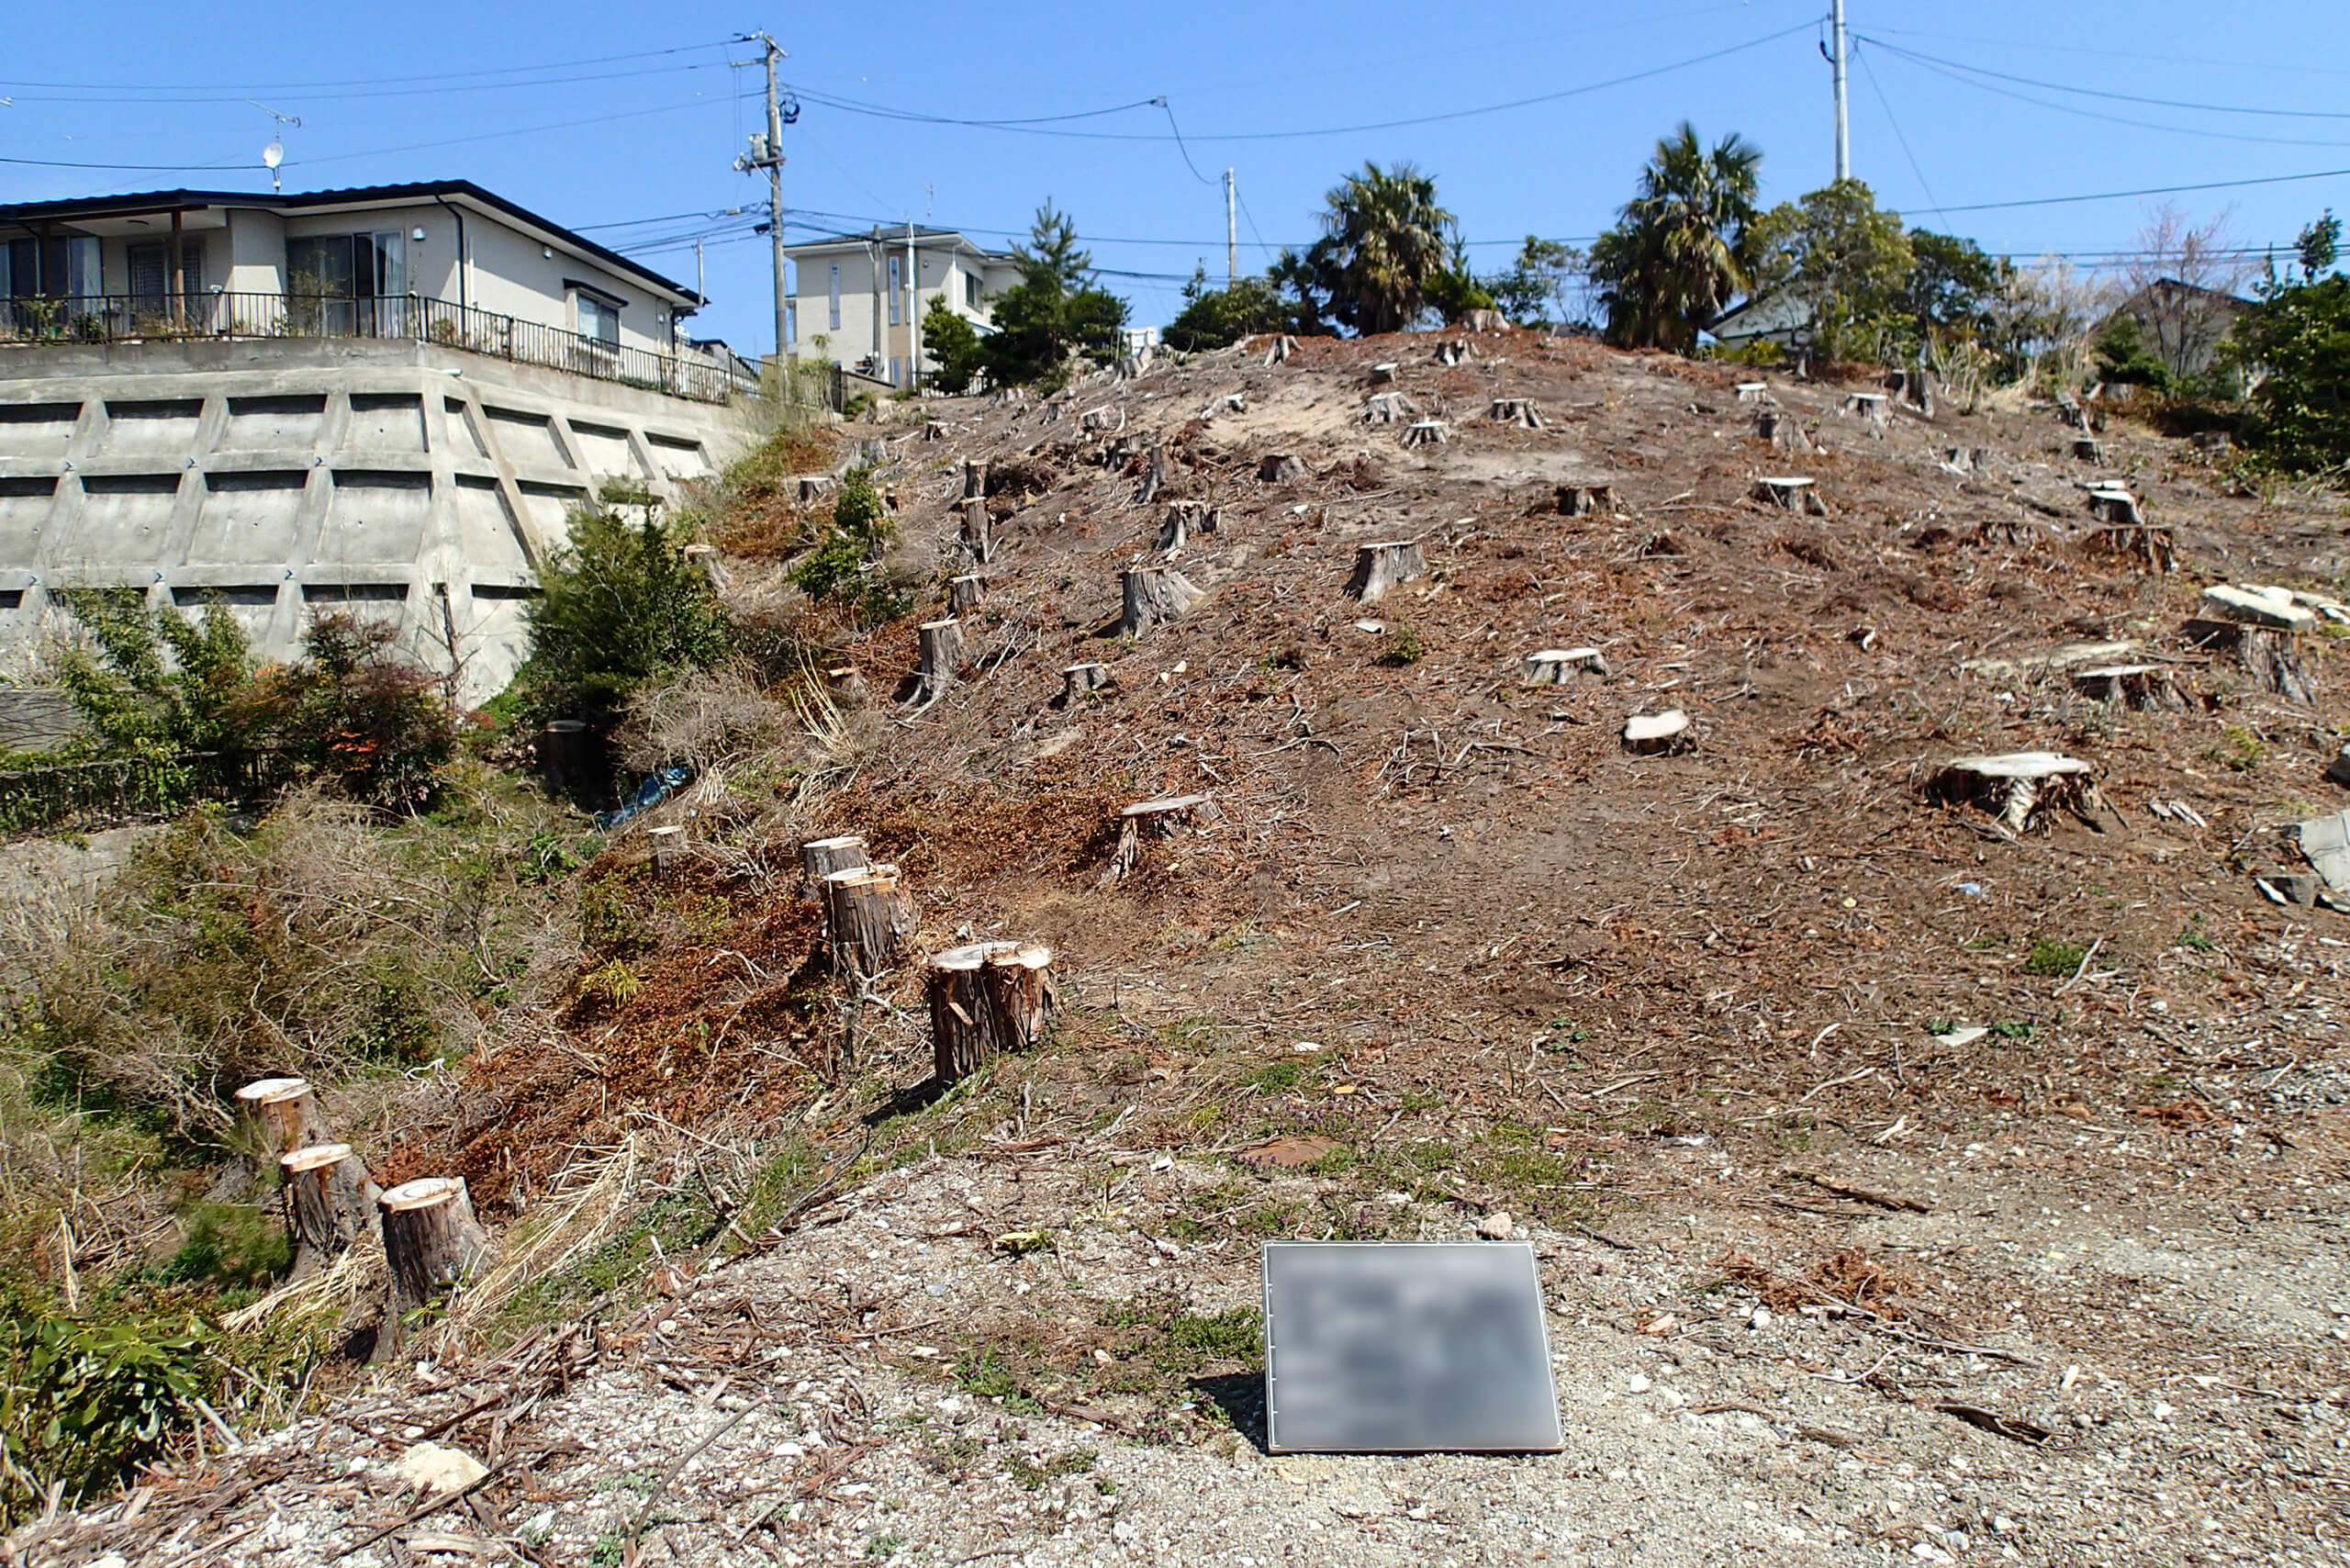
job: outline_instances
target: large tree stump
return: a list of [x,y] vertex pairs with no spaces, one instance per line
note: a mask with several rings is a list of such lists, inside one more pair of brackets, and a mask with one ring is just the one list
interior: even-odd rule
[[1473,347],[1464,340],[1440,340],[1433,352],[1436,363],[1448,366],[1457,366],[1475,357]]
[[803,874],[810,895],[821,902],[824,900],[824,881],[835,872],[863,868],[870,863],[868,846],[862,835],[844,834],[805,841],[800,849]]
[[1943,801],[1975,804],[1996,814],[2011,833],[2020,834],[2053,810],[2066,809],[2086,821],[2098,798],[2088,764],[2045,751],[1958,757],[1942,766],[1931,781],[1932,791]]
[[1105,888],[1124,879],[1141,864],[1147,845],[1175,840],[1201,825],[1221,820],[1222,813],[1208,796],[1197,794],[1133,803],[1121,810],[1119,836],[1112,859],[1097,885]]
[[958,617],[978,607],[983,602],[986,589],[986,580],[983,576],[974,573],[953,577],[948,580],[947,608],[950,618]]
[[1774,448],[1807,456],[1813,451],[1812,443],[1805,434],[1800,421],[1792,412],[1776,409],[1764,409],[1757,413],[1755,420],[1755,436]]
[[1366,603],[1382,599],[1392,588],[1427,576],[1427,566],[1419,543],[1404,541],[1359,545],[1354,573],[1348,585],[1348,592]]
[[1888,374],[1886,385],[1895,398],[1929,421],[1935,417],[1935,400],[1932,376],[1922,369],[1896,370]]
[[2072,454],[2075,458],[2098,467],[2105,467],[2107,460],[2101,441],[2095,437],[2084,436],[2076,439],[2072,444]]
[[1401,366],[1395,362],[1381,362],[1371,366],[1371,378],[1373,385],[1393,384]]
[[2295,633],[2278,628],[2199,618],[2187,622],[2182,635],[2188,647],[2237,668],[2255,689],[2304,705],[2314,705],[2318,688],[2313,677],[2300,665]]
[[315,1094],[306,1080],[295,1076],[259,1080],[241,1087],[235,1094],[252,1131],[258,1158],[264,1167],[274,1165],[282,1154],[330,1140],[318,1109]]
[[1828,512],[1812,478],[1802,476],[1764,476],[1757,479],[1753,494],[1755,498],[1788,510],[1825,518]]
[[1064,671],[1064,688],[1059,700],[1061,706],[1067,708],[1084,697],[1111,684],[1113,678],[1107,667],[1100,663],[1089,662],[1068,666]]
[[459,1282],[470,1274],[488,1252],[488,1237],[476,1217],[464,1178],[442,1177],[408,1181],[381,1193],[376,1201],[385,1253],[397,1303],[404,1308],[422,1307],[431,1300],[439,1287]]
[[1195,535],[1215,532],[1220,525],[1220,511],[1199,500],[1178,500],[1170,504],[1159,529],[1158,547],[1162,553],[1171,553],[1186,546]]
[[1614,485],[1604,483],[1558,485],[1554,492],[1558,513],[1568,516],[1583,516],[1600,514],[1615,514],[1619,510]]
[[794,481],[796,498],[800,504],[808,505],[817,503],[834,487],[834,479],[828,475],[800,476]]
[[1852,393],[1848,396],[1842,407],[1843,413],[1861,415],[1865,421],[1868,432],[1873,438],[1882,440],[1886,437],[1888,414],[1888,403],[1885,395],[1877,393]]
[[677,823],[649,827],[646,834],[652,872],[656,879],[666,879],[675,875],[684,865],[688,848],[685,828]]
[[918,629],[920,655],[914,700],[924,706],[935,701],[953,682],[963,659],[961,630],[957,622],[951,619],[922,623]]
[[1651,714],[1634,715],[1626,722],[1621,737],[1624,749],[1635,756],[1657,756],[1676,754],[1690,749],[1694,742],[1689,733],[1690,723],[1684,711],[1676,708]]
[[1105,407],[1085,411],[1080,415],[1080,430],[1087,432],[1123,431],[1125,427],[1126,418],[1124,407]]
[[949,1086],[974,1073],[998,1055],[1031,1049],[1043,1031],[1054,996],[1049,976],[1052,949],[1040,945],[995,940],[956,947],[935,955],[930,961],[925,988],[933,1036],[934,1072],[940,1085]]
[[1138,638],[1156,627],[1179,620],[1205,595],[1172,566],[1131,567],[1122,574],[1123,611],[1117,632],[1124,636]]
[[2170,528],[2142,524],[2135,526],[2101,527],[2087,531],[2080,540],[2082,549],[2090,554],[2117,557],[2156,575],[2170,573],[2177,568],[2175,539]]
[[835,972],[848,979],[869,980],[886,970],[902,947],[905,934],[912,929],[916,916],[910,899],[902,890],[901,871],[895,865],[870,865],[834,871],[824,879],[827,943]]
[[1531,686],[1572,684],[1587,678],[1605,678],[1610,672],[1602,652],[1591,646],[1569,649],[1550,649],[1539,651],[1528,656],[1521,666],[1521,684]]
[[2083,696],[2100,702],[2118,703],[2132,711],[2183,711],[2188,705],[2167,669],[2160,665],[2127,664],[2079,667],[2067,672],[2071,684]]
[[991,564],[995,554],[995,543],[987,502],[985,497],[970,497],[960,502],[961,514],[958,535],[959,543],[973,564],[982,566]]
[[1547,423],[1537,404],[1532,399],[1511,398],[1496,398],[1490,403],[1487,418],[1493,421],[1530,429],[1544,429]]
[[1274,335],[1266,353],[1263,363],[1269,366],[1284,364],[1292,358],[1297,351],[1297,342],[1293,336],[1284,333]]
[[1509,324],[1501,310],[1490,308],[1474,308],[1465,313],[1461,323],[1465,330],[1473,333],[1504,331]]
[[1400,438],[1400,443],[1407,448],[1448,443],[1449,439],[1449,428],[1445,422],[1434,420],[1422,420],[1406,426]]
[[1143,476],[1136,492],[1136,502],[1139,505],[1148,505],[1159,493],[1166,485],[1165,460],[1165,447],[1163,443],[1154,443],[1147,450]]
[[331,1260],[369,1230],[375,1218],[381,1190],[347,1144],[318,1144],[281,1156],[286,1224],[297,1249],[294,1272],[301,1276]]
[[1737,383],[1734,387],[1736,402],[1760,404],[1768,400],[1769,389],[1767,382]]
[[1362,418],[1367,424],[1380,425],[1409,422],[1417,417],[1417,408],[1409,398],[1399,392],[1376,393],[1366,399]]
[[1304,463],[1295,455],[1288,454],[1273,454],[1264,458],[1259,465],[1258,476],[1263,483],[1281,484],[1292,483],[1306,477],[1307,470]]
[[863,704],[868,697],[868,689],[860,671],[853,666],[840,666],[829,668],[824,672],[825,692],[832,701],[838,707],[856,707]]
[[2088,497],[2089,510],[2099,521],[2109,525],[2129,527],[2140,525],[2143,521],[2136,499],[2131,492],[2118,486],[2108,486],[2090,490]]

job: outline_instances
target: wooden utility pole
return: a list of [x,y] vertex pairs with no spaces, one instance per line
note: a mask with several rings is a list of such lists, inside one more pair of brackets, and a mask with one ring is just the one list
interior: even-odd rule
[[1847,40],[1844,0],[1831,0],[1830,33],[1831,40],[1830,56],[1832,68],[1834,104],[1834,177],[1839,182],[1851,178],[1847,83]]
[[783,121],[778,90],[777,66],[783,54],[776,39],[764,31],[743,36],[742,41],[762,44],[766,74],[767,130],[763,136],[753,135],[748,154],[735,161],[737,170],[765,169],[769,182],[769,230],[772,254],[776,356],[779,369],[787,345],[789,301],[786,278],[785,230],[781,187],[782,157],[780,136]]
[[1224,178],[1227,213],[1227,287],[1237,283],[1237,188],[1234,170],[1228,166]]
[[919,272],[914,223],[909,218],[907,225],[905,308],[909,351],[907,364],[906,387],[910,389],[919,386],[919,330],[915,312],[919,298]]

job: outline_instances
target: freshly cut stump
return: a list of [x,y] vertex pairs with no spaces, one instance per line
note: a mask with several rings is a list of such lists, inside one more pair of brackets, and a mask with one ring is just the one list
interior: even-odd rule
[[464,1280],[488,1252],[488,1237],[476,1217],[464,1178],[436,1177],[409,1181],[381,1193],[376,1201],[386,1257],[397,1301],[406,1308],[428,1305],[439,1287]]
[[926,442],[934,442],[946,439],[949,433],[948,427],[941,421],[931,420],[925,422],[922,433],[922,439]]
[[901,886],[901,874],[895,865],[871,865],[833,872],[823,880],[827,941],[835,972],[846,978],[869,980],[887,970],[902,947],[904,935],[914,925],[914,911]]
[[1060,700],[1063,708],[1072,705],[1083,697],[1110,684],[1113,678],[1108,667],[1099,663],[1081,663],[1066,667],[1064,671],[1064,689]]
[[861,835],[845,834],[806,841],[800,847],[803,873],[812,895],[822,901],[825,879],[836,872],[861,868],[870,864],[868,845]]
[[652,871],[656,879],[668,879],[683,867],[688,846],[683,825],[671,824],[651,827],[646,834]]
[[2081,538],[2081,547],[2089,554],[2118,557],[2154,574],[2166,574],[2177,569],[2176,544],[2171,529],[2143,524],[2136,526],[2100,527],[2087,531]]
[[1123,612],[1118,629],[1120,635],[1139,638],[1157,626],[1168,624],[1184,616],[1205,594],[1171,566],[1146,566],[1127,569],[1122,575]]
[[1497,398],[1493,399],[1488,410],[1488,419],[1493,421],[1530,429],[1544,429],[1547,423],[1536,403],[1528,398]]
[[1089,432],[1124,430],[1125,423],[1125,415],[1123,408],[1105,407],[1082,412],[1080,419],[1080,430]]
[[1807,455],[1814,450],[1797,418],[1789,412],[1774,409],[1764,409],[1755,416],[1755,436],[1774,448],[1801,455]]
[[1684,711],[1671,709],[1656,714],[1635,715],[1627,721],[1622,733],[1622,743],[1625,750],[1636,756],[1658,756],[1673,754],[1690,749],[1694,743],[1689,734],[1690,723]]
[[1371,366],[1371,375],[1373,385],[1393,384],[1401,366],[1395,362],[1382,362]]
[[1882,422],[1886,417],[1888,400],[1885,394],[1878,393],[1854,393],[1848,395],[1841,410],[1849,414],[1859,414],[1874,422]]
[[1737,402],[1760,404],[1767,399],[1769,393],[1768,384],[1763,382],[1736,383],[1734,389]]
[[2188,705],[2166,667],[2158,665],[2128,664],[2079,667],[2069,672],[2070,682],[2082,696],[2102,702],[2117,702],[2132,711],[2183,711]]
[[994,557],[995,548],[991,521],[985,497],[968,497],[962,501],[958,540],[960,545],[974,564],[983,566],[990,564]]
[[983,497],[986,493],[987,465],[984,460],[966,459],[962,465],[962,497],[967,499]]
[[1436,363],[1448,366],[1457,366],[1474,357],[1473,348],[1467,342],[1460,340],[1443,340],[1437,344],[1434,353]]
[[859,706],[868,699],[868,689],[860,671],[851,665],[828,668],[824,675],[826,693],[835,705],[843,707]]
[[2098,799],[2089,765],[2078,760],[2045,751],[1956,757],[1945,765],[1933,778],[1933,790],[1942,801],[1970,802],[1994,813],[2011,833],[2021,834],[2033,821],[2043,821],[2051,809],[2069,810],[2085,820]]
[[1366,400],[1363,415],[1365,423],[1376,425],[1407,423],[1416,419],[1418,411],[1416,404],[1401,392],[1375,393]]
[[948,609],[950,618],[959,616],[979,606],[985,598],[986,579],[979,574],[965,574],[949,578],[948,586]]
[[1912,409],[1926,420],[1931,420],[1936,413],[1932,375],[1923,370],[1904,370],[1890,373],[1886,379],[1886,386],[1902,404]]
[[1522,685],[1532,686],[1572,684],[1587,678],[1605,678],[1610,672],[1602,652],[1591,646],[1569,649],[1539,650],[1525,658],[1521,666]]
[[1348,586],[1348,592],[1364,602],[1377,601],[1394,587],[1427,576],[1427,566],[1419,543],[1407,541],[1359,545],[1354,574]]
[[2304,705],[2314,705],[2318,689],[2315,678],[2301,666],[2293,633],[2227,621],[2188,620],[2182,632],[2189,649],[2205,653],[2241,670],[2255,689]]
[[1119,839],[1112,859],[1097,885],[1105,888],[1129,876],[1142,861],[1147,843],[1171,841],[1203,824],[1221,820],[1222,812],[1208,796],[1196,794],[1134,803],[1121,809]]
[[819,501],[834,487],[834,480],[829,476],[806,476],[798,477],[795,481],[796,498],[802,506]]
[[1164,443],[1156,443],[1147,448],[1142,478],[1136,494],[1136,504],[1147,505],[1156,498],[1166,484]]
[[1195,535],[1216,532],[1220,525],[1220,510],[1201,500],[1179,500],[1170,503],[1160,527],[1157,547],[1164,554],[1184,548]]
[[2091,490],[2088,499],[2091,511],[2101,522],[2117,527],[2143,527],[2143,521],[2136,499],[2129,491],[2117,487]]
[[936,700],[952,683],[962,662],[961,631],[957,622],[950,619],[920,624],[918,631],[920,655],[914,700],[924,706]]
[[1441,420],[1422,420],[1408,425],[1400,437],[1401,444],[1406,447],[1423,446],[1448,443],[1449,439],[1449,426]]
[[959,946],[935,955],[930,961],[925,988],[933,1035],[934,1072],[939,1084],[951,1085],[971,1075],[995,1057],[1033,1047],[1043,1030],[1055,995],[1048,974],[1053,951],[1043,946],[999,940]]
[[1554,491],[1558,512],[1570,517],[1616,513],[1619,508],[1613,484],[1559,485]]
[[1259,467],[1259,478],[1263,482],[1270,484],[1291,483],[1305,477],[1307,471],[1302,461],[1292,454],[1276,454],[1264,458]]
[[259,1154],[264,1164],[274,1162],[282,1154],[330,1140],[317,1106],[315,1094],[307,1081],[297,1076],[260,1080],[240,1088],[235,1096],[254,1131]]
[[381,1191],[347,1144],[332,1143],[313,1146],[281,1156],[287,1228],[297,1248],[296,1273],[306,1273],[338,1256],[368,1230],[376,1214]]
[[1753,494],[1756,498],[1788,510],[1823,518],[1828,515],[1826,507],[1817,492],[1816,482],[1808,476],[1764,476],[1757,479]]
[[1297,352],[1297,343],[1295,338],[1288,334],[1278,334],[1273,339],[1266,353],[1264,364],[1269,366],[1287,363]]
[[2077,459],[2101,467],[2106,465],[2106,456],[2101,441],[2092,437],[2080,437],[2073,442],[2073,455]]

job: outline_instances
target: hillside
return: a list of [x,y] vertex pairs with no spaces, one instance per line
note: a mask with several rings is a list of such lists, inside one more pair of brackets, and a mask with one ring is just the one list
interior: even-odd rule
[[[2210,583],[2331,590],[2345,570],[2340,499],[2251,482],[2217,454],[2110,413],[2093,465],[2055,408],[1864,411],[1874,386],[1770,377],[1758,399],[1728,369],[1510,331],[1265,345],[1090,379],[1055,398],[937,400],[882,437],[908,564],[933,573],[923,610],[834,649],[869,694],[838,708],[800,689],[789,745],[724,765],[612,840],[588,873],[577,953],[366,1154],[380,1179],[463,1173],[503,1249],[494,1285],[333,1407],[15,1538],[22,1562],[397,1562],[509,1551],[535,1562],[2322,1562],[2342,1502],[2350,1087],[2337,1018],[2350,923],[2289,895],[2308,868],[2282,828],[2346,804],[2329,780],[2344,674],[2322,608],[2292,644],[2313,702],[2183,633]],[[1557,1457],[1266,1458],[1252,1361],[1262,1238],[1531,1238],[1542,1260],[1569,1446]],[[1000,935],[1049,943],[1061,1006],[1049,1044],[934,1097],[917,965],[898,969],[862,1016],[853,1071],[822,1075],[845,1018],[797,873],[800,838],[858,832],[914,893],[917,953]],[[916,702],[917,622],[940,613],[968,462],[985,463],[995,553],[953,683]],[[2094,791],[2014,831],[1937,783],[1952,758],[2035,750],[2087,763]],[[399,1455],[429,1437],[495,1468],[468,1499],[364,1545],[411,1506]],[[1120,572],[1165,562],[1202,594],[1178,621],[1122,637]],[[1122,806],[1196,794],[1214,810],[1113,877]],[[2088,487],[2125,481],[2176,571],[2101,546]],[[1348,593],[1360,545],[1414,541],[1427,569],[1373,603]],[[2147,666],[2154,706],[2097,700],[2079,669]],[[685,874],[655,880],[642,828],[678,823],[697,845]],[[1627,719],[1685,712],[1679,748],[1634,756]],[[1213,508],[1215,527],[1163,554],[1161,523],[1176,501]],[[1529,686],[1530,655],[1590,648],[1601,667]],[[1757,497],[1771,476],[1810,477],[1822,516]],[[767,592],[772,563],[728,562],[737,590]],[[1092,662],[1107,684],[1071,698],[1064,670]],[[1366,423],[1366,399],[1401,394],[1400,422]],[[1497,398],[1531,403],[1539,425],[1490,418]],[[1449,440],[1404,445],[1413,419],[1442,420]],[[1759,440],[1764,413],[1814,451]]]

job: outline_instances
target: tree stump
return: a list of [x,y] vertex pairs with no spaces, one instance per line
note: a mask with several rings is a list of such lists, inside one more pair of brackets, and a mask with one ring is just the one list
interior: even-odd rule
[[2043,821],[2050,810],[2066,809],[2086,820],[2098,799],[2088,764],[2045,751],[1954,758],[1937,772],[1931,783],[1935,795],[1947,801],[1972,803],[1994,813],[2011,833],[2021,834],[2033,821]]
[[2167,669],[2158,665],[2129,664],[2079,667],[2069,672],[2070,682],[2082,696],[2099,702],[2119,703],[2132,711],[2182,711],[2188,706]]
[[1804,432],[1800,420],[1790,412],[1774,409],[1765,409],[1757,414],[1755,420],[1756,437],[1776,449],[1807,456],[1814,449]]
[[1233,414],[1246,413],[1248,405],[1247,394],[1243,391],[1225,395],[1219,403],[1217,411]]
[[1286,364],[1297,352],[1297,342],[1293,336],[1287,334],[1276,334],[1270,344],[1263,363],[1268,366]]
[[915,913],[901,886],[901,874],[895,865],[870,865],[834,871],[823,879],[827,943],[834,972],[847,979],[870,980],[887,969],[902,946],[904,935],[914,927]]
[[924,705],[935,701],[952,683],[963,659],[960,624],[952,619],[922,623],[918,629],[920,655],[914,700]]
[[1760,404],[1768,399],[1769,392],[1768,384],[1764,382],[1737,383],[1734,388],[1736,402]]
[[1166,485],[1164,443],[1155,443],[1147,449],[1142,479],[1137,488],[1136,498],[1136,504],[1148,505]]
[[1988,466],[1986,452],[1981,447],[1946,447],[1942,466],[1945,470],[1964,476],[1982,473]]
[[845,834],[807,841],[801,845],[802,870],[810,893],[821,903],[823,899],[825,879],[836,872],[862,868],[869,864],[868,845],[861,835]]
[[1179,500],[1170,504],[1161,524],[1157,546],[1163,553],[1171,553],[1186,546],[1195,535],[1216,532],[1220,525],[1220,511],[1199,500]]
[[795,481],[796,498],[800,504],[810,505],[819,501],[835,487],[832,476],[799,476]]
[[988,465],[984,460],[965,459],[961,466],[962,487],[961,496],[966,499],[985,497]]
[[2106,456],[2101,441],[2094,437],[2084,436],[2075,440],[2072,444],[2072,452],[2075,458],[2099,467],[2106,466]]
[[1885,395],[1876,393],[1852,393],[1846,398],[1842,411],[1848,414],[1859,413],[1865,420],[1869,434],[1875,439],[1884,440],[1887,420],[1887,400]]
[[943,422],[935,420],[929,420],[924,423],[922,433],[922,439],[926,442],[933,442],[946,439],[949,433],[947,426]]
[[1087,432],[1123,431],[1127,420],[1123,407],[1104,407],[1082,412],[1080,419],[1080,430]]
[[1756,498],[1787,510],[1825,518],[1828,514],[1826,507],[1817,492],[1815,481],[1808,476],[1764,476],[1757,479],[1753,494]]
[[1172,622],[1186,614],[1205,594],[1170,566],[1143,566],[1127,569],[1122,575],[1123,614],[1118,628],[1119,635],[1139,638],[1157,626]]
[[1636,756],[1657,756],[1675,754],[1690,749],[1695,743],[1689,734],[1689,721],[1684,711],[1671,709],[1655,714],[1635,715],[1628,720],[1621,734],[1624,750]]
[[303,1276],[335,1258],[368,1231],[376,1214],[381,1191],[347,1144],[331,1143],[312,1146],[283,1155],[279,1161],[284,1179],[286,1225],[297,1249],[294,1273]]
[[1111,684],[1113,678],[1107,667],[1100,663],[1080,663],[1066,667],[1064,671],[1064,689],[1059,700],[1065,709],[1082,698]]
[[2255,689],[2302,705],[2314,705],[2318,689],[2315,680],[2300,665],[2294,633],[2275,628],[2198,618],[2187,622],[2182,633],[2188,647],[2237,667]]
[[257,1081],[241,1087],[235,1095],[252,1130],[259,1159],[264,1167],[274,1165],[281,1155],[307,1147],[330,1141],[310,1086],[300,1077],[283,1077]]
[[1502,312],[1492,308],[1475,308],[1465,313],[1462,324],[1467,330],[1473,333],[1499,331],[1505,330],[1508,321]]
[[1364,407],[1363,419],[1366,423],[1375,425],[1407,423],[1417,417],[1417,407],[1401,392],[1375,393],[1367,399]]
[[2130,492],[2118,487],[2108,487],[2092,490],[2087,497],[2091,511],[2100,521],[2113,526],[2136,527],[2143,523],[2136,499]]
[[851,665],[828,668],[824,675],[826,694],[837,707],[853,707],[860,705],[867,699],[868,691],[860,671]]
[[1460,340],[1441,340],[1436,346],[1434,353],[1436,363],[1447,366],[1457,366],[1474,357],[1473,348],[1467,342]]
[[657,879],[666,879],[675,875],[683,866],[688,846],[683,825],[670,824],[648,828],[646,834],[652,873]]
[[932,1026],[935,1078],[947,1087],[974,1073],[997,1056],[1031,1049],[1043,1031],[1054,996],[1048,972],[1053,952],[1046,946],[996,940],[955,947],[932,957],[924,986]]
[[473,1271],[488,1251],[488,1237],[475,1216],[464,1178],[441,1177],[413,1180],[382,1192],[376,1200],[385,1252],[397,1303],[405,1309],[427,1305],[440,1286],[460,1282]]
[[1406,447],[1415,447],[1448,443],[1449,439],[1449,428],[1443,421],[1433,420],[1422,420],[1408,425],[1400,437],[1401,444]]
[[1172,841],[1201,825],[1221,820],[1222,812],[1207,796],[1195,794],[1134,803],[1121,809],[1119,839],[1111,862],[1097,885],[1105,888],[1126,878],[1141,864],[1147,844]]
[[1367,543],[1358,547],[1355,568],[1347,588],[1349,593],[1364,602],[1377,601],[1394,587],[1426,577],[1427,569],[1422,547],[1415,541]]
[[1302,461],[1292,454],[1276,454],[1266,456],[1259,465],[1258,476],[1263,482],[1270,484],[1292,483],[1306,477],[1307,470]]
[[2093,428],[2089,411],[2078,403],[2068,398],[2058,402],[2059,420],[2067,427],[2087,431]]
[[2170,529],[2148,525],[2130,527],[2106,527],[2088,530],[2082,538],[2082,548],[2089,554],[2119,557],[2156,575],[2165,574],[2177,568],[2175,541]]
[[1611,672],[1599,649],[1590,647],[1551,649],[1539,651],[1526,657],[1521,666],[1521,682],[1526,686],[1567,685],[1587,678],[1604,678]]
[[1388,385],[1395,381],[1400,366],[1396,362],[1382,362],[1371,366],[1371,377],[1373,385]]
[[1557,486],[1554,492],[1558,513],[1568,516],[1582,516],[1617,513],[1618,510],[1617,494],[1612,484],[1596,483]]
[[1547,423],[1534,400],[1522,398],[1496,398],[1490,403],[1487,418],[1493,421],[1530,429],[1544,429]]
[[1917,369],[1892,371],[1886,377],[1886,387],[1903,405],[1912,409],[1922,418],[1931,421],[1935,415],[1933,379],[1928,372]]
[[986,579],[979,574],[965,574],[949,578],[947,606],[950,618],[958,617],[980,605],[985,597]]
[[972,497],[962,500],[958,543],[973,564],[982,566],[990,564],[996,553],[987,502],[984,497]]

